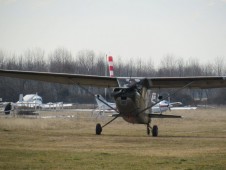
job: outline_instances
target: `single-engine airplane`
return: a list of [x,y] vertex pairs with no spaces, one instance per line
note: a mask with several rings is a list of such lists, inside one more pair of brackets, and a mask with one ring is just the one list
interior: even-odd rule
[[23,79],[43,81],[48,82],[65,84],[72,85],[76,85],[84,88],[84,86],[94,86],[99,87],[114,88],[112,94],[114,98],[116,105],[117,109],[111,108],[118,112],[118,115],[104,125],[102,126],[98,123],[96,126],[96,134],[99,135],[101,134],[103,128],[119,117],[121,117],[126,121],[130,123],[139,124],[145,124],[147,128],[147,134],[149,135],[152,128],[152,136],[158,136],[158,128],[155,124],[151,129],[150,125],[152,118],[180,118],[180,116],[174,115],[153,114],[150,108],[155,104],[150,104],[149,93],[148,91],[155,88],[177,88],[181,89],[188,88],[221,88],[226,87],[226,77],[222,76],[217,76],[185,77],[121,77],[113,77],[92,75],[72,74],[59,73],[41,72],[28,71],[8,70],[0,70],[0,76]]

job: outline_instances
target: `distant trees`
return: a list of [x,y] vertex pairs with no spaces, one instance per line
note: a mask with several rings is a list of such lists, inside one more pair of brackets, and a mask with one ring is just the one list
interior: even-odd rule
[[[0,69],[23,70],[48,72],[54,72],[78,74],[100,75],[102,76],[106,74],[107,63],[106,62],[106,55],[102,53],[98,54],[91,50],[83,50],[74,55],[68,50],[64,48],[58,48],[48,55],[41,49],[37,48],[35,49],[28,49],[23,54],[19,55],[4,52],[3,50],[0,50]],[[155,77],[155,76],[162,77],[202,76],[225,75],[226,72],[224,58],[220,57],[215,58],[212,63],[200,64],[197,59],[190,59],[186,60],[182,58],[177,58],[174,56],[167,55],[160,61],[160,65],[158,66],[154,64],[152,58],[144,59],[140,58],[136,59],[131,58],[127,63],[120,58],[114,61],[114,72],[115,76],[132,76]],[[89,95],[86,91],[76,86],[72,86],[27,80],[5,78],[1,77],[0,80],[0,96],[5,101],[17,101],[20,93],[26,94],[39,92],[37,93],[42,96],[45,103],[50,101],[54,102],[59,101],[79,103],[86,102],[94,102],[93,97]],[[208,102],[219,104],[226,104],[225,89],[214,89],[216,90],[207,91],[209,99]],[[184,100],[187,104],[191,104],[193,95],[190,89],[181,91],[172,98],[179,101]],[[103,89],[93,88],[87,88],[94,93],[104,93]],[[171,89],[161,90],[162,93],[168,93]]]

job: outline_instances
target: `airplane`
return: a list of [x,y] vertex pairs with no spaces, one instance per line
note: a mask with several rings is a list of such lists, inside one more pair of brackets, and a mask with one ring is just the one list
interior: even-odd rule
[[[152,94],[151,101],[155,105],[151,108],[153,113],[161,113],[171,109],[176,106],[182,105],[182,103],[180,102],[170,102],[170,97],[168,97],[168,101],[166,100],[158,100],[162,98],[162,96],[159,96],[157,99],[157,95],[154,91]],[[155,103],[156,103],[157,103],[156,105]]]
[[24,96],[22,95],[24,94],[20,94],[19,96],[19,100],[20,101],[16,102],[17,106],[21,106],[32,107],[38,107],[39,105],[39,108],[42,104],[42,97],[38,95],[37,96],[37,92],[36,94],[28,94]]
[[24,96],[21,93],[19,96],[19,101],[15,102],[17,103],[9,102],[5,103],[4,112],[7,116],[8,114],[9,116],[10,112],[15,110],[17,113],[18,114],[32,114],[39,109],[47,109],[56,108],[69,107],[73,105],[71,104],[63,104],[63,102],[53,103],[48,103],[44,104],[41,96],[37,95],[37,93],[35,94],[28,94]]
[[150,126],[152,118],[181,118],[181,116],[173,115],[156,114],[152,113],[150,109],[154,104],[149,104],[150,100],[148,96],[148,92],[152,89],[169,88],[173,88],[177,89],[174,94],[179,91],[186,88],[221,88],[226,87],[226,76],[213,76],[171,77],[113,77],[92,75],[76,74],[59,73],[47,72],[23,71],[15,70],[4,70],[0,69],[0,76],[7,77],[41,81],[71,85],[75,85],[84,89],[86,85],[87,86],[92,86],[106,88],[113,88],[112,95],[114,99],[116,104],[117,110],[113,108],[119,114],[102,126],[100,123],[96,124],[96,135],[101,135],[103,128],[105,127],[119,117],[121,117],[126,121],[130,123],[137,124],[142,124],[146,125],[147,133],[149,136],[151,130],[154,137],[158,136],[158,125]]
[[[184,105],[180,102],[170,102],[170,97],[168,97],[168,100],[162,100],[157,104],[152,107],[152,112],[155,113],[160,113],[170,110],[168,111],[175,110],[193,110],[197,109],[197,107],[185,106],[181,106]],[[152,100],[151,98],[152,103],[154,103],[158,101],[156,93],[152,93]],[[159,96],[160,98],[163,96]]]
[[152,107],[152,112],[155,113],[160,113],[170,110],[168,111],[175,110],[196,110],[197,108],[198,107],[184,106],[179,106],[177,105],[182,105],[182,103],[180,102],[176,102],[170,103],[169,101],[165,100],[161,101],[158,105],[157,103],[156,105]]
[[153,113],[160,113],[165,112],[169,110],[174,107],[174,103],[170,103],[170,102],[166,100],[164,100],[160,101],[160,102],[156,104],[151,108]]
[[24,96],[21,93],[19,96],[19,101],[18,101],[15,103],[11,102],[7,102],[5,105],[4,109],[4,113],[7,115],[11,113],[9,112],[16,110],[17,112],[17,114],[33,114],[36,110],[36,109],[41,107],[42,103],[42,99],[41,97],[37,95],[37,93],[35,94],[28,94]]

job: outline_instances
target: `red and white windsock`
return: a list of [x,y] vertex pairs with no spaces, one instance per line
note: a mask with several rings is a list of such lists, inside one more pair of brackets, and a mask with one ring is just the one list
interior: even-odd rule
[[114,77],[114,73],[113,64],[113,57],[112,56],[108,56],[108,60],[109,70],[110,77]]

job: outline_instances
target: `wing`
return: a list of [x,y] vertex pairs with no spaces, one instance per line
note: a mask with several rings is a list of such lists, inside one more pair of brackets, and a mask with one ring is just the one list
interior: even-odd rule
[[15,70],[0,70],[0,76],[16,78],[41,81],[56,83],[65,84],[72,84],[87,85],[99,87],[118,87],[118,83],[116,78],[107,77],[101,76],[88,75],[74,74],[54,73],[44,72],[21,71]]
[[[121,77],[115,78],[104,76],[73,74],[60,73],[40,72],[25,71],[9,70],[0,70],[0,76],[8,77],[25,79],[42,81],[55,83],[68,84],[72,84],[87,85],[99,87],[118,87],[119,85],[118,80],[122,79],[126,79]],[[180,88],[184,87],[191,88],[219,88],[226,87],[226,77],[218,76],[204,76],[202,77],[157,77],[147,78],[143,77],[129,78],[132,79],[147,80],[149,88]]]
[[184,87],[191,88],[221,88],[226,87],[226,77],[220,76],[205,76],[201,77],[169,77],[147,78],[148,82],[150,88],[180,88]]

